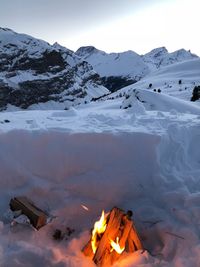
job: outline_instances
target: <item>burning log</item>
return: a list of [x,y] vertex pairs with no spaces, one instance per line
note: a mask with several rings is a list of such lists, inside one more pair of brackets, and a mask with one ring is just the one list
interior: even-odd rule
[[24,197],[16,197],[10,200],[10,209],[13,211],[21,211],[22,214],[26,215],[29,219],[31,223],[37,230],[41,228],[42,226],[46,225],[48,216],[47,215],[46,213],[34,205],[28,198]]
[[114,207],[106,216],[103,211],[100,220],[95,223],[94,228],[92,232],[92,236],[90,240],[82,250],[85,255],[91,257],[97,266],[102,267],[110,266],[119,259],[120,255],[125,251],[131,253],[137,250],[143,249],[143,247],[138,234],[134,226],[129,213],[125,215],[124,211],[118,208]]

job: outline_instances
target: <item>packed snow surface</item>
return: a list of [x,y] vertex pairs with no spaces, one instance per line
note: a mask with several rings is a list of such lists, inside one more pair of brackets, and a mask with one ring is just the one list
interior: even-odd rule
[[[94,263],[83,255],[81,250],[90,238],[90,230],[100,215],[102,210],[108,211],[114,206],[133,211],[133,219],[140,234],[145,248],[145,252],[139,251],[129,255],[124,254],[114,267],[195,267],[200,266],[200,245],[199,241],[200,223],[200,179],[200,108],[194,104],[188,107],[187,112],[183,108],[185,101],[176,102],[172,96],[169,100],[163,93],[162,100],[170,105],[164,110],[157,109],[149,110],[143,102],[133,100],[131,109],[120,109],[124,98],[85,105],[65,111],[21,111],[0,113],[0,231],[1,235],[0,246],[0,267],[20,267],[25,266],[36,267],[95,267]],[[20,195],[24,195],[30,198],[40,207],[55,216],[52,222],[37,231],[28,226],[20,225],[11,227],[8,214],[10,198]],[[56,241],[51,238],[56,228],[65,231],[66,227],[74,228],[75,232],[67,239]],[[146,96],[146,101],[150,102],[158,94],[146,95],[141,91],[142,97]],[[84,209],[82,205],[86,206],[88,210]]]

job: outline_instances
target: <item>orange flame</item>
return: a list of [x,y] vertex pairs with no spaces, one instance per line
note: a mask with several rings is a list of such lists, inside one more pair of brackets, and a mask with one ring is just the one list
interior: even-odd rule
[[120,254],[124,251],[125,247],[121,248],[119,244],[119,236],[118,238],[117,236],[116,241],[115,243],[113,240],[110,240],[111,248],[112,246],[111,253],[114,249],[118,254]]
[[97,249],[97,238],[98,234],[101,234],[105,232],[107,224],[106,226],[106,223],[105,214],[103,210],[102,213],[101,217],[99,221],[95,222],[94,227],[92,233],[92,235],[91,244],[94,255]]

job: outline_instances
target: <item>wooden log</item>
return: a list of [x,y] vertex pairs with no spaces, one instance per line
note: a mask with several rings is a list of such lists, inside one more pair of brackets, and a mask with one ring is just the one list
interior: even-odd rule
[[16,197],[10,200],[10,207],[12,211],[14,211],[21,210],[22,214],[26,215],[29,219],[31,223],[37,230],[41,228],[42,226],[46,225],[47,221],[47,217],[48,217],[46,213],[34,205],[28,198],[24,197]]
[[127,239],[129,235],[131,229],[133,225],[133,222],[129,219],[128,218],[125,214],[122,219],[122,222],[124,226],[123,227],[122,235],[121,235],[119,243],[120,245],[120,247],[125,247]]
[[133,240],[131,239],[130,234],[129,232],[129,235],[127,239],[126,251],[129,253],[132,253],[136,251],[137,250]]
[[94,255],[93,252],[91,244],[91,239],[90,239],[87,244],[83,247],[82,252],[83,252],[85,256],[93,258]]
[[[122,218],[122,222],[123,228],[122,227],[121,232],[118,237],[119,237],[119,242],[120,248],[126,248],[126,244],[128,239],[129,234],[132,228],[133,222],[126,216],[128,215],[124,215]],[[111,264],[115,264],[113,263],[115,262],[120,258],[121,254],[119,254],[115,251],[113,251],[113,253],[111,255]]]
[[138,234],[133,224],[130,213],[125,214],[123,210],[114,207],[109,214],[106,219],[106,227],[105,232],[98,236],[97,244],[97,248],[95,253],[93,253],[91,243],[91,238],[82,251],[86,256],[93,257],[93,260],[98,267],[108,267],[114,264],[119,258],[123,253],[118,253],[112,248],[111,244],[111,240],[116,242],[117,238],[119,239],[119,245],[120,249],[124,248],[126,252],[130,252],[131,253],[135,251],[143,248],[143,247]]
[[93,260],[97,266],[105,267],[107,266],[111,266],[113,261],[115,261],[116,256],[115,252],[111,257],[111,247],[110,243],[112,239],[114,242],[119,235],[120,235],[120,228],[123,216],[124,216],[124,212],[116,207],[111,210],[109,218],[106,229],[99,243],[98,247],[94,256]]
[[136,229],[134,225],[133,226],[129,234],[130,236],[130,241],[131,239],[134,244],[135,250],[140,250],[144,249],[142,245],[142,243]]

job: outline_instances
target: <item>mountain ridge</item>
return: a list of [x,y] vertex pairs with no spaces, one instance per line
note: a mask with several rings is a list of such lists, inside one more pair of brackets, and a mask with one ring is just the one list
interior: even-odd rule
[[164,47],[156,48],[147,53],[143,55],[140,55],[135,52],[131,50],[119,53],[107,53],[92,46],[84,46],[86,47],[81,47],[74,53],[76,54],[93,66],[94,70],[98,73],[103,80],[104,84],[107,88],[113,92],[126,86],[134,83],[145,77],[148,74],[162,67],[183,61],[199,57],[184,49],[177,50],[171,53]]
[[82,103],[86,103],[120,89],[124,87],[135,83],[149,76],[153,71],[161,69],[166,66],[174,64],[178,62],[187,61],[198,57],[190,52],[182,49],[169,53],[165,47],[156,48],[144,55],[140,55],[130,50],[119,53],[107,53],[92,46],[81,47],[75,52],[57,43],[51,45],[47,42],[25,34],[18,33],[10,29],[4,28],[0,28],[0,110],[4,110],[9,105],[27,109],[42,103],[49,108],[49,103],[52,103],[52,107],[60,105],[62,109],[68,109],[69,107],[78,105]]

